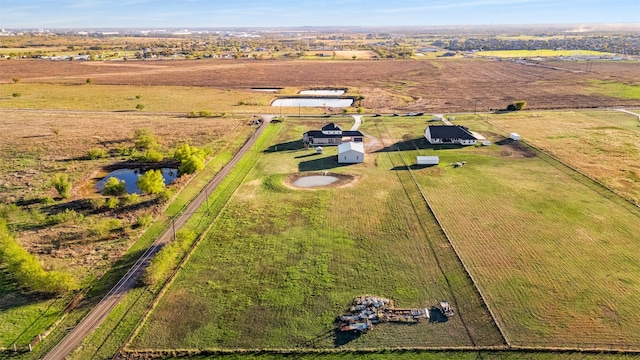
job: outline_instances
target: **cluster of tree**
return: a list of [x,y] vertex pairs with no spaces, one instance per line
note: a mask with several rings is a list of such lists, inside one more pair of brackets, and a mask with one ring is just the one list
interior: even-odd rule
[[517,111],[524,110],[526,107],[526,101],[522,100],[521,101],[517,101],[511,104],[510,104],[506,107],[506,111]]
[[15,238],[11,236],[4,220],[0,220],[0,260],[6,267],[7,272],[16,282],[21,287],[31,291],[49,294],[59,294],[79,288],[76,282],[69,274],[57,271],[45,271],[37,258],[24,249]]
[[176,239],[169,244],[165,245],[163,249],[156,255],[147,268],[143,277],[143,282],[148,285],[156,285],[161,280],[165,278],[168,274],[177,264],[180,255],[184,253],[192,244],[196,237],[195,233],[185,230],[179,230],[176,234]]
[[180,174],[191,174],[203,169],[205,165],[205,161],[206,153],[202,150],[188,144],[184,144],[176,149],[174,155],[174,159],[180,162],[179,171]]

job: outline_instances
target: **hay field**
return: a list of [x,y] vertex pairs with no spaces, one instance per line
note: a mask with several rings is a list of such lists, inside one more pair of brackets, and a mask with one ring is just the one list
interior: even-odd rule
[[[133,350],[190,348],[203,349],[319,349],[336,348],[351,349],[401,347],[451,347],[502,344],[501,337],[452,251],[431,230],[423,208],[419,208],[400,177],[393,169],[396,154],[371,154],[364,165],[338,166],[335,160],[336,148],[326,147],[325,154],[315,155],[314,150],[302,150],[299,138],[302,131],[322,125],[319,120],[286,120],[275,144],[266,151],[246,180],[239,188],[205,240],[199,245],[128,348]],[[444,299],[455,302],[458,315],[443,323],[382,324],[362,337],[334,332],[334,320],[359,294],[375,294],[392,298],[401,307],[429,307]],[[285,186],[286,177],[293,173],[328,171],[352,175],[355,181],[343,187],[320,190],[298,190]]]
[[[460,252],[463,260],[477,280],[481,289],[488,295],[488,305],[498,316],[500,324],[510,344],[523,346],[558,347],[640,348],[640,336],[638,298],[640,294],[640,211],[632,205],[549,158],[540,156],[524,146],[494,145],[487,148],[472,148],[432,151],[441,157],[442,171],[438,176],[419,176],[420,182],[445,229]],[[494,142],[502,138],[494,133],[495,129],[476,119],[460,122],[489,136]],[[552,122],[561,127],[562,118],[550,112],[547,129]],[[468,162],[463,168],[454,169],[445,164],[463,160]],[[615,153],[616,142],[608,141],[601,146]],[[573,151],[579,153],[584,149],[578,148]]]
[[640,156],[640,120],[637,116],[617,111],[606,111],[584,110],[586,111],[556,112],[531,112],[491,115],[490,122],[507,132],[517,132],[527,141],[557,157],[591,177],[596,179],[636,204],[640,206],[640,166],[637,160]]

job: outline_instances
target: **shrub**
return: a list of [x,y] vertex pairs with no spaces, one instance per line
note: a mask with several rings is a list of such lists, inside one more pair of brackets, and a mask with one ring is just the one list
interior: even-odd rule
[[11,80],[15,83],[17,83],[21,80],[18,78],[14,78]]
[[96,236],[102,239],[110,237],[111,233],[117,230],[123,230],[123,224],[121,220],[113,218],[108,219],[104,219],[100,220],[93,224],[90,230],[91,235]]
[[176,239],[172,242],[166,245],[152,260],[143,277],[143,281],[148,285],[154,285],[167,276],[170,270],[172,270],[177,264],[180,258],[196,239],[196,234],[193,232],[185,230],[179,230],[176,234]]
[[68,174],[59,174],[54,177],[51,183],[61,197],[65,199],[69,198],[72,185],[71,181],[68,178]]
[[21,96],[21,93],[17,92],[13,92],[12,95],[12,97],[16,98]]
[[150,226],[153,221],[153,216],[150,214],[142,214],[137,217],[136,224],[139,227],[145,228],[149,226]]
[[135,108],[140,111],[144,109],[145,107],[145,105],[140,103],[138,103]]
[[522,100],[520,101],[516,101],[514,104],[517,111],[524,110],[526,107],[526,101]]
[[65,210],[56,214],[49,215],[46,220],[47,225],[53,225],[67,223],[79,223],[84,220],[84,216],[71,209],[65,209]]
[[147,150],[143,153],[135,156],[135,159],[142,162],[154,163],[161,162],[164,158],[162,154],[156,150],[150,149],[151,150]]
[[110,177],[107,181],[104,186],[102,193],[104,195],[114,196],[118,196],[122,195],[126,193],[126,184],[124,180],[119,179],[115,177]]
[[180,174],[192,174],[205,168],[204,158],[194,155],[193,155],[186,159],[187,160],[182,161],[178,169]]
[[141,191],[147,194],[158,194],[162,192],[165,188],[164,179],[161,170],[149,170],[138,178],[137,184]]
[[135,98],[139,100],[140,98],[141,100],[141,95],[136,95]]
[[360,114],[362,114],[364,112],[364,108],[362,107],[358,107],[357,109],[357,113]]
[[118,198],[116,197],[111,197],[106,200],[106,205],[110,210],[116,209],[120,202]]
[[124,206],[137,204],[140,202],[140,198],[139,194],[135,193],[131,193],[133,194],[128,194],[123,196],[121,199],[121,205]]
[[87,157],[92,160],[94,160],[107,157],[107,154],[105,150],[104,149],[96,148],[91,148],[93,149],[89,149],[87,153]]
[[92,209],[97,210],[105,206],[106,204],[106,199],[101,197],[94,197],[89,200],[91,205]]
[[174,194],[174,190],[170,189],[167,188],[159,194],[158,199],[160,202],[165,203],[169,201],[173,198]]
[[15,238],[10,235],[5,222],[0,219],[0,263],[4,264],[7,273],[22,287],[37,292],[53,294],[58,294],[78,288],[76,281],[68,274],[56,271],[45,271],[37,258],[24,249]]
[[146,150],[153,149],[158,147],[158,142],[156,138],[149,129],[137,129],[135,132],[135,148],[139,150]]
[[86,84],[93,84],[93,79],[91,78],[87,78],[86,80]]

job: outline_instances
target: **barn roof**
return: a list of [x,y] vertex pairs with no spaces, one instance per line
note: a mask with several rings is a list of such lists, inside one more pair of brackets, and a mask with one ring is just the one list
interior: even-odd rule
[[347,142],[340,144],[338,147],[338,154],[340,154],[349,151],[356,151],[364,154],[364,143],[362,142]]
[[341,131],[342,129],[334,123],[330,123],[322,127],[321,131]]
[[468,128],[458,125],[432,125],[428,127],[432,139],[433,138],[450,139],[477,140],[471,133]]
[[337,138],[348,137],[365,136],[359,131],[355,131],[347,130],[349,131],[344,131],[343,130],[341,134],[324,134],[322,131],[318,130],[311,130],[304,133],[309,137],[318,138]]

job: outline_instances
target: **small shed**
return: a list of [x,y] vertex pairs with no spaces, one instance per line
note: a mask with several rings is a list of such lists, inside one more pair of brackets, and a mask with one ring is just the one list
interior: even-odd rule
[[364,154],[365,154],[363,142],[346,142],[338,145],[338,163],[364,163]]
[[321,146],[317,146],[315,150],[316,150],[316,154],[322,154],[323,152],[323,148]]
[[417,165],[438,165],[439,163],[439,156],[417,156],[417,162],[416,160]]
[[513,140],[517,140],[516,141],[521,139],[521,136],[519,134],[515,133],[510,133],[509,138]]

